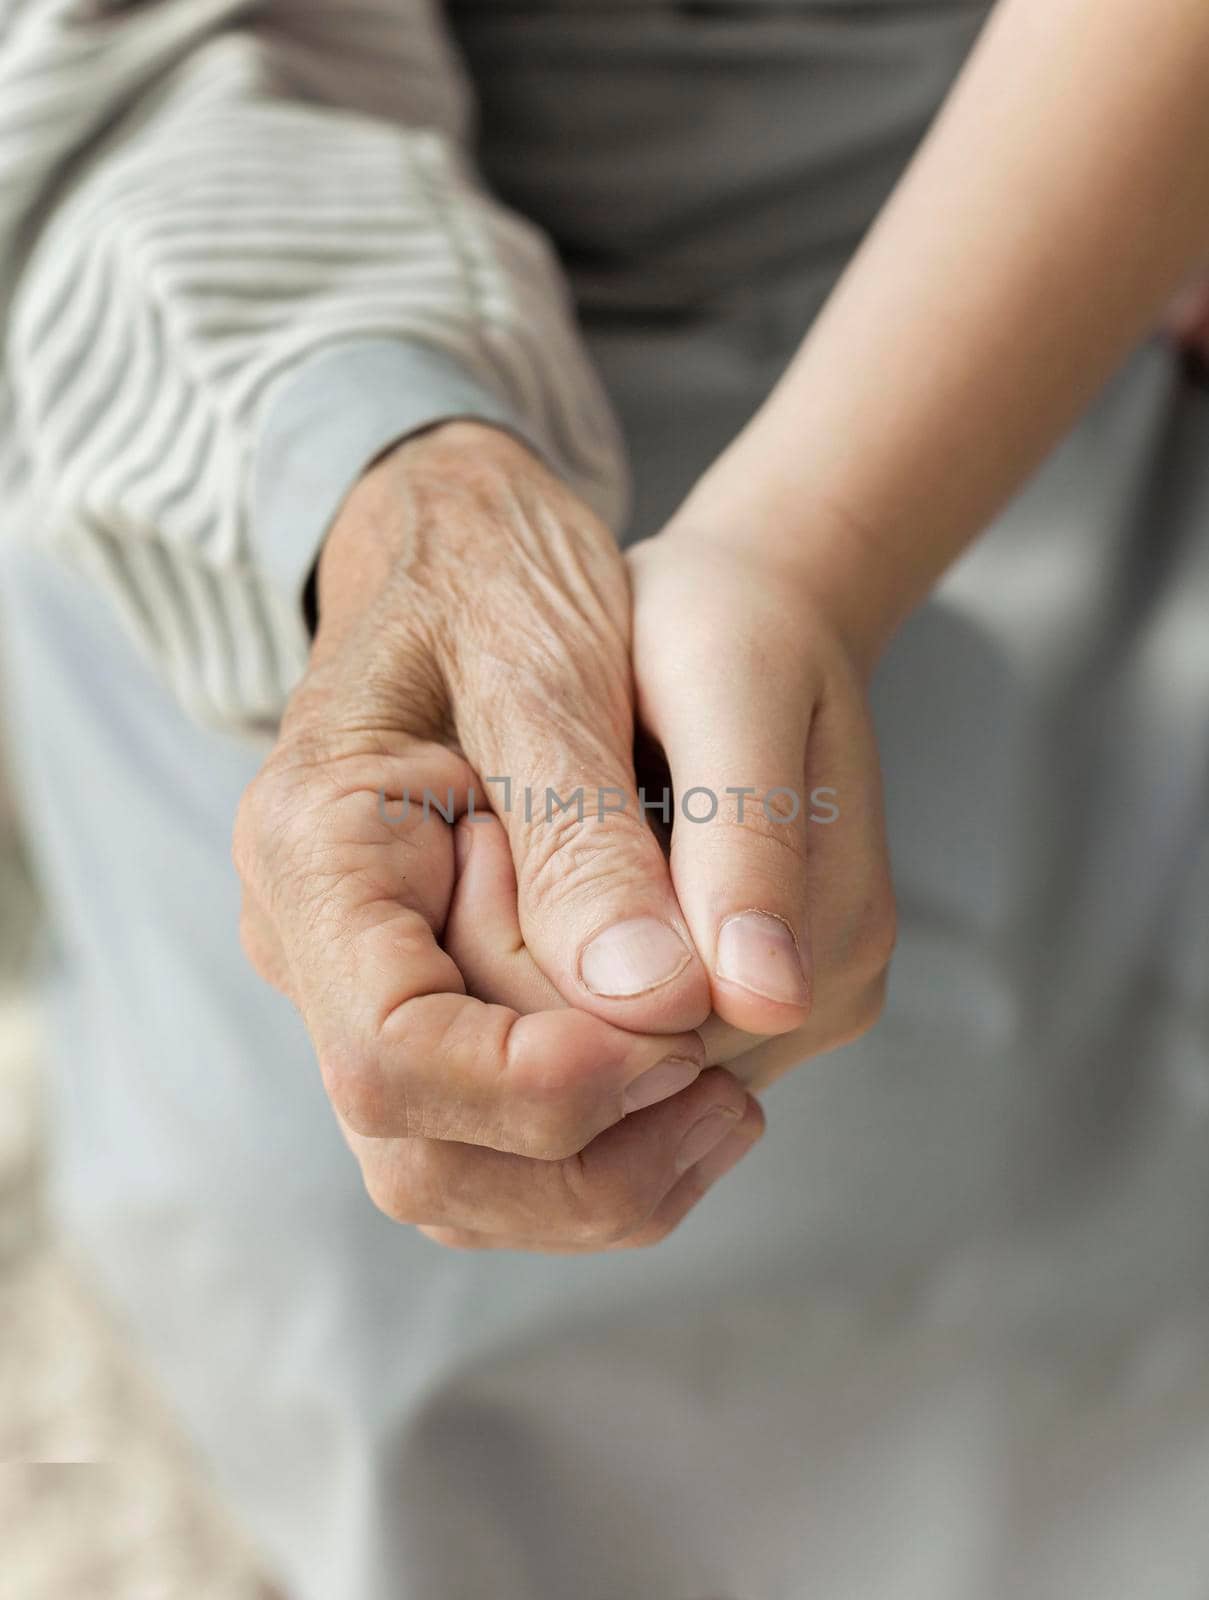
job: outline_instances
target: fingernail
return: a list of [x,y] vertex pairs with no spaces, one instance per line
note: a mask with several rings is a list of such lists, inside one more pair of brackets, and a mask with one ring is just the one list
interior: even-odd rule
[[694,1168],[694,1177],[705,1187],[712,1185],[741,1160],[753,1146],[755,1141],[738,1132],[733,1132],[697,1162]]
[[729,918],[720,928],[717,951],[717,975],[771,1001],[803,1006],[808,1001],[809,992],[798,947],[790,928],[782,919],[769,913],[750,911]]
[[701,1067],[689,1059],[669,1057],[644,1073],[627,1085],[623,1098],[623,1114],[628,1114],[667,1099],[694,1081],[700,1075]]
[[603,997],[622,997],[639,995],[672,979],[689,963],[691,952],[673,928],[654,918],[644,917],[618,923],[599,934],[588,944],[581,955],[580,970],[582,981],[591,992]]
[[685,1136],[677,1155],[677,1171],[681,1173],[696,1165],[734,1130],[742,1114],[737,1110],[719,1107],[694,1124]]

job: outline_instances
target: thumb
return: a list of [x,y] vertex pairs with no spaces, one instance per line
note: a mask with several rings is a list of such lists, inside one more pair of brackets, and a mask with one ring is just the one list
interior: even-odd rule
[[808,947],[806,750],[813,702],[806,694],[769,695],[764,679],[696,662],[695,669],[644,687],[643,718],[663,747],[671,772],[677,801],[671,848],[671,877],[697,947],[710,973],[712,1009],[727,1024],[750,1033],[772,1035],[802,1027],[811,1006],[810,952]]
[[519,921],[526,948],[569,1003],[623,1027],[650,1033],[693,1029],[709,1014],[709,982],[673,889],[668,863],[645,818],[632,763],[633,726],[628,667],[589,681],[531,686],[491,741],[497,772],[512,782],[493,784],[492,803],[506,828],[516,870]]

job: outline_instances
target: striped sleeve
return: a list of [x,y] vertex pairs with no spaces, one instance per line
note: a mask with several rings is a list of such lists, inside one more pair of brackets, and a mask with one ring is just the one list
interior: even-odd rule
[[301,589],[336,508],[362,468],[394,439],[443,416],[480,416],[527,439],[615,527],[624,512],[624,471],[615,423],[579,341],[565,284],[545,237],[484,192],[468,152],[472,111],[462,70],[428,0],[0,0],[0,495],[8,508],[20,493],[28,522],[94,575],[191,714],[231,728],[271,728],[307,658]]

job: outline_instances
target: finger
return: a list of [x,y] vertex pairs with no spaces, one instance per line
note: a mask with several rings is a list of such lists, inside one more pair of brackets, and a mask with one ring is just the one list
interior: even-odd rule
[[[858,1001],[885,975],[896,941],[896,911],[885,824],[881,777],[875,737],[861,687],[854,680],[837,677],[813,718],[807,754],[806,785],[811,802],[809,935],[815,970],[816,1010],[810,1021],[826,1030],[836,1002],[847,1022],[853,998]],[[824,1036],[814,1049],[831,1047]]]
[[807,787],[820,801],[810,837],[810,942],[813,954],[815,1002],[805,1023],[796,1031],[744,1047],[739,1035],[727,1037],[711,1025],[701,1030],[709,1061],[723,1060],[742,1083],[760,1090],[805,1060],[858,1039],[876,1023],[884,1007],[889,966],[895,942],[896,917],[883,814],[881,785],[873,733],[858,691],[849,696],[839,684],[814,715],[807,756]]
[[847,983],[828,1006],[826,1016],[814,1014],[803,1030],[770,1039],[746,1053],[730,1060],[727,1068],[752,1092],[761,1091],[816,1055],[838,1049],[860,1038],[876,1024],[884,1009],[888,975],[884,972],[862,985]]
[[[525,948],[517,912],[517,880],[506,836],[498,820],[489,814],[459,820],[453,834],[458,878],[445,927],[445,947],[462,973],[468,993],[525,1011],[553,1010],[566,1002]],[[755,1054],[766,1035],[749,1033],[711,1014],[698,1029],[708,1067],[725,1066],[732,1062],[741,1083],[754,1083],[748,1075],[759,1066],[761,1085],[812,1053],[808,1042],[796,1043],[796,1035],[780,1035],[781,1051]],[[656,1082],[643,1081],[653,1105]],[[819,1021],[827,1025],[829,1014],[820,1014]]]
[[672,774],[677,801],[671,846],[671,871],[679,902],[710,975],[713,1011],[726,1022],[748,1032],[775,1035],[802,1026],[811,1004],[807,866],[808,798],[805,793],[806,753],[813,700],[809,685],[785,685],[772,693],[770,663],[762,657],[763,643],[732,641],[729,654],[685,659],[676,672],[641,685],[642,721],[663,746]]
[[[518,919],[516,877],[506,834],[497,818],[489,814],[460,819],[454,833],[458,876],[443,937],[443,945],[460,970],[468,992],[478,998],[510,1006],[523,1014],[566,1007],[565,1001],[525,948]],[[683,1090],[693,1077],[684,1062],[665,1062],[666,1036],[650,1035],[651,1046],[660,1053],[660,1063],[626,1086],[622,1105],[627,1115]],[[700,1060],[710,1060],[703,1047]]]
[[381,1210],[400,1222],[516,1238],[542,1240],[572,1247],[603,1248],[646,1229],[682,1176],[745,1124],[749,1098],[729,1074],[715,1069],[673,1100],[634,1115],[594,1140],[584,1151],[563,1161],[545,1162],[443,1140],[353,1140],[369,1193]]
[[[516,904],[516,879],[507,838],[498,819],[489,814],[459,820],[454,834],[458,876],[443,937],[444,947],[461,971],[468,993],[480,998],[505,1003],[522,1012],[555,1009],[566,1004],[524,946]],[[724,1065],[753,1051],[765,1036],[745,1032],[712,1015],[696,1031],[701,1038],[706,1065]]]
[[[517,873],[519,918],[525,946],[568,1003],[631,1029],[664,1032],[696,1027],[709,1012],[709,984],[673,890],[667,862],[641,811],[632,758],[633,727],[628,659],[611,666],[599,650],[587,669],[561,650],[543,671],[509,684],[508,707],[462,730],[468,754],[480,771],[511,778],[511,802],[503,816]],[[491,705],[486,687],[464,698],[477,709]]]
[[421,1226],[419,1230],[438,1244],[465,1250],[509,1250],[555,1254],[581,1254],[642,1248],[656,1244],[672,1233],[709,1190],[749,1152],[764,1134],[764,1118],[759,1103],[749,1097],[743,1116],[725,1137],[678,1178],[647,1220],[626,1236],[604,1242],[570,1242],[550,1236],[534,1237],[524,1234],[504,1234],[438,1226]]
[[768,1036],[751,1033],[735,1027],[712,1014],[697,1032],[701,1038],[708,1066],[725,1065],[744,1056],[761,1045]]
[[[401,804],[402,796],[447,795],[464,811],[471,775],[463,762],[442,748],[403,741],[397,754],[325,764],[320,782],[313,773],[273,774],[250,790],[236,851],[256,863],[290,972],[292,989],[314,1041],[328,1094],[340,1115],[360,1133],[458,1139],[545,1158],[569,1155],[623,1115],[626,1089],[660,1062],[689,1082],[703,1063],[696,1034],[643,1038],[571,1009],[525,1015],[466,996],[459,969],[437,942],[454,881],[452,827],[435,808]],[[397,808],[382,804],[383,784]]]
[[559,1009],[567,1003],[524,945],[517,903],[517,880],[507,836],[499,820],[489,813],[460,819],[454,831],[457,878],[444,931],[443,945],[462,973],[467,992],[479,998],[506,1003],[522,1013]]
[[[497,818],[489,814],[459,820],[454,833],[458,876],[443,937],[443,945],[462,973],[467,992],[481,999],[507,1004],[522,1012],[556,1009],[567,1004],[524,947],[516,904],[516,878],[506,834]],[[747,1033],[712,1015],[696,1030],[701,1038],[706,1065],[724,1065],[753,1051],[765,1036]]]
[[723,1062],[748,1088],[763,1089],[800,1063],[857,1039],[875,1024],[884,1008],[888,969],[894,946],[896,921],[875,742],[860,692],[838,684],[816,711],[808,743],[806,789],[818,802],[811,810],[810,855],[809,940],[813,958],[814,1001],[802,1027],[764,1041],[712,1021],[700,1030],[709,1062]]

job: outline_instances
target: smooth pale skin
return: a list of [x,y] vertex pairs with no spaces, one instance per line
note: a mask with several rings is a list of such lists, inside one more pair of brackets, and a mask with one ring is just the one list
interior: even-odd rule
[[[891,632],[1062,434],[1124,355],[1209,260],[1209,4],[1185,0],[1002,0],[933,129],[776,390],[657,539],[621,558],[594,517],[516,440],[478,423],[447,423],[390,451],[350,493],[319,562],[320,625],[311,665],[285,716],[278,745],[240,808],[235,855],[245,883],[244,939],[255,966],[302,1008],[338,1115],[377,1204],[447,1244],[551,1250],[616,1248],[661,1239],[760,1134],[763,1114],[735,1075],[758,1085],[873,1021],[893,940],[893,914],[864,684]],[[676,829],[669,862],[635,813],[582,828],[483,823],[387,825],[377,814],[376,792],[454,788],[461,811],[477,771],[559,787],[615,785],[631,795],[634,714],[666,747],[676,785],[829,785],[839,791],[842,819],[831,828],[716,825]],[[636,916],[655,919],[686,947],[674,976],[628,997],[592,993],[583,951],[600,929]],[[807,987],[790,1003],[729,980],[719,967],[719,930],[736,911],[763,910],[792,932]],[[626,1087],[669,1055],[695,1067],[726,1058],[662,1101],[622,1117]],[[1205,298],[1180,335],[1205,344]]]

